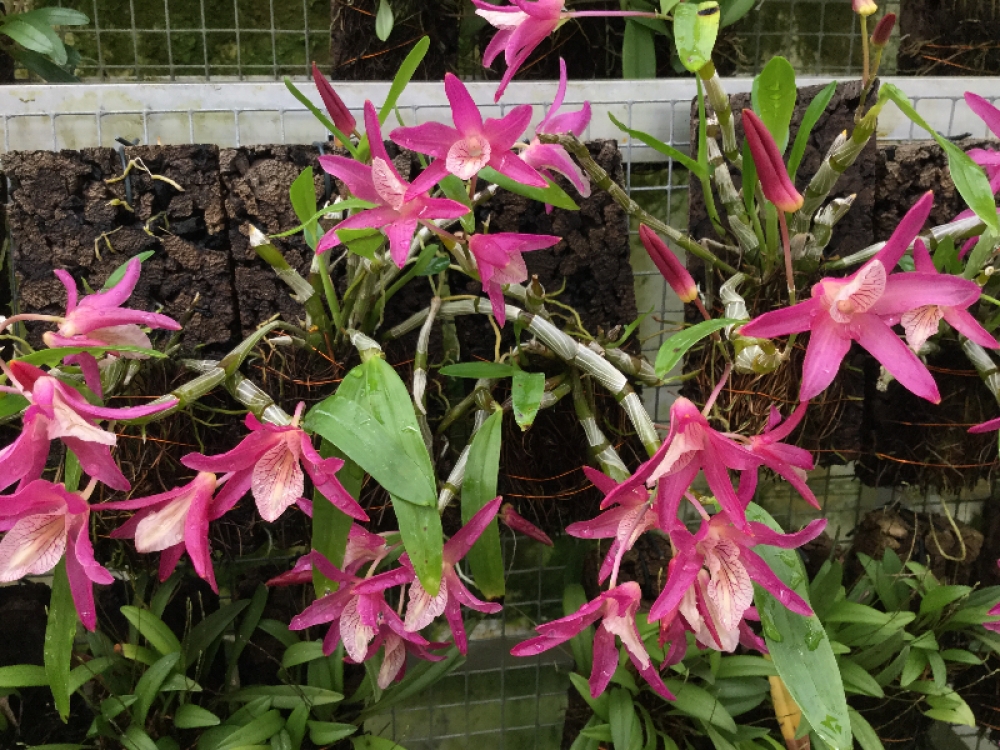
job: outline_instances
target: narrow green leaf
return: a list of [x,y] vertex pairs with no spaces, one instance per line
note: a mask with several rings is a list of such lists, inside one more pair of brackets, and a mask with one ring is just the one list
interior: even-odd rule
[[395,109],[398,99],[412,78],[417,68],[423,60],[430,46],[430,38],[424,35],[414,46],[402,63],[391,85],[386,99],[378,113],[380,124],[384,124],[391,112]]
[[159,750],[156,744],[140,726],[132,724],[120,738],[123,747],[127,750]]
[[581,675],[573,671],[569,675],[571,682],[579,694],[598,718],[605,722],[609,721],[610,711],[610,692],[607,691],[597,698],[592,698],[588,680]]
[[174,652],[180,652],[181,644],[172,631],[162,620],[151,612],[131,605],[126,605],[119,608],[123,615],[162,657]]
[[853,709],[848,708],[848,713],[853,736],[862,750],[885,750],[876,732],[869,722],[859,713]]
[[242,746],[261,743],[269,739],[283,728],[285,721],[279,710],[272,709],[239,728],[218,745],[217,750],[234,750]]
[[[312,539],[313,549],[321,553],[334,565],[341,567],[350,530],[354,520],[338,508],[314,487],[313,498]],[[324,438],[318,451],[323,458],[337,457],[345,462],[337,474],[340,484],[355,500],[359,499],[365,475],[364,470]],[[324,577],[315,567],[312,574],[317,597],[336,589],[337,584]]]
[[720,26],[722,28],[729,26],[743,18],[754,6],[759,0],[719,0],[722,7],[722,16]]
[[519,369],[511,365],[493,362],[465,362],[445,366],[439,369],[440,374],[448,376],[475,379],[498,379],[515,376]]
[[478,173],[479,177],[508,191],[529,198],[538,202],[569,210],[579,210],[579,206],[570,196],[550,179],[545,178],[549,184],[547,188],[540,188],[524,185],[498,172],[491,167],[485,167]]
[[512,388],[512,403],[515,420],[522,430],[526,430],[531,427],[538,413],[545,390],[545,374],[540,372],[527,372],[519,370],[513,375]]
[[44,667],[39,665],[14,665],[10,666],[0,667],[0,689],[42,686],[49,686],[49,681]]
[[70,665],[77,626],[78,617],[67,575],[65,558],[55,566],[44,644],[44,657],[45,671],[57,710],[64,723],[68,720],[70,711]]
[[85,683],[101,674],[113,665],[115,660],[109,657],[98,657],[89,660],[71,670],[68,683],[69,687],[69,693],[72,694],[82,687]]
[[90,19],[86,14],[71,8],[51,7],[49,8],[40,8],[24,13],[19,14],[20,18],[32,18],[51,27],[60,26],[76,26],[90,24]]
[[678,4],[673,11],[674,20],[673,31],[678,54],[681,62],[688,71],[697,72],[710,60],[719,29],[720,15],[718,2],[703,2],[696,4],[692,2]]
[[611,690],[609,709],[609,723],[615,750],[629,750],[632,743],[632,731],[635,714],[632,695],[625,689],[616,687]]
[[67,356],[79,353],[92,353],[98,358],[109,351],[114,351],[134,353],[153,358],[163,358],[167,355],[155,350],[123,345],[122,346],[106,347],[60,347],[38,350],[29,354],[19,357],[18,361],[37,366],[55,365]]
[[390,493],[399,526],[401,538],[423,588],[432,596],[436,596],[439,589],[442,569],[443,532],[439,515],[435,506],[419,505],[400,499]]
[[655,363],[655,371],[660,378],[664,377],[679,364],[684,355],[695,345],[712,334],[728,326],[745,322],[740,320],[723,318],[704,321],[674,334],[663,343],[658,352]]
[[654,31],[632,19],[626,19],[625,29],[622,47],[622,59],[623,77],[629,79],[648,79],[656,77],[656,56]]
[[612,112],[608,112],[609,117],[616,126],[624,132],[671,159],[678,162],[700,179],[708,177],[707,173],[697,161],[675,148],[642,131],[629,128],[617,119]]
[[306,732],[307,722],[311,713],[309,706],[301,705],[292,710],[287,720],[284,728],[289,734],[292,746],[292,750],[300,750]]
[[719,667],[716,673],[716,679],[721,680],[745,677],[764,677],[778,675],[772,662],[761,657],[749,655],[722,656],[719,663]]
[[837,81],[832,81],[819,92],[812,100],[805,111],[802,122],[800,123],[789,159],[787,171],[793,184],[807,147],[809,138],[813,129],[832,99],[837,87]]
[[[845,695],[839,669],[826,632],[816,616],[805,617],[792,613],[767,591],[755,584],[755,601],[760,615],[766,642],[777,671],[812,728],[826,743],[839,750],[848,750],[851,746],[851,734]],[[808,579],[800,559],[794,552],[758,545],[754,549],[782,581],[808,602]],[[747,511],[749,520],[764,523],[776,531],[782,531],[766,511],[751,502]]]
[[972,727],[976,726],[975,716],[968,704],[956,693],[950,690],[947,696],[928,696],[928,702],[933,708],[923,712],[925,716],[939,721]]
[[[463,523],[468,523],[475,514],[496,497],[500,456],[503,411],[495,411],[477,431],[471,442],[465,477],[461,492],[461,511]],[[499,598],[505,594],[504,569],[498,523],[494,517],[470,550],[466,557],[477,586],[488,600]]]
[[923,616],[939,612],[947,606],[967,595],[972,592],[972,588],[968,586],[956,585],[942,585],[930,591],[922,598],[919,609],[920,616]]
[[283,655],[281,664],[283,668],[288,669],[313,660],[324,658],[322,641],[317,640],[315,641],[305,641],[294,644],[286,649]]
[[187,703],[178,708],[174,715],[174,726],[180,729],[189,729],[200,728],[219,725],[222,721],[214,713],[194,704]]
[[[26,48],[17,47],[10,50],[10,55],[27,70],[48,83],[79,83],[80,79],[66,68],[76,68],[67,62],[66,67],[57,65],[45,55]],[[71,47],[66,52],[76,52]]]
[[226,605],[209,615],[195,626],[185,637],[183,643],[183,649],[184,659],[183,666],[185,670],[197,661],[201,653],[207,652],[212,644],[222,636],[239,614],[251,604],[251,600],[239,600]]
[[132,710],[132,722],[134,726],[144,727],[148,713],[160,691],[161,685],[178,664],[180,657],[180,653],[176,651],[162,657],[142,675],[136,685],[134,693],[138,697]]
[[[327,115],[314,105],[305,94],[298,89],[287,75],[283,81],[289,92],[314,115],[325,128],[337,138],[338,142],[346,148],[353,158],[360,159],[361,155],[358,148],[351,141],[349,135],[341,132],[334,124]],[[295,229],[293,233],[299,230]]]
[[897,87],[892,84],[883,82],[880,89],[880,98],[887,97],[911,120],[929,133],[944,151],[948,159],[950,173],[958,191],[967,204],[986,225],[996,233],[1000,234],[1000,221],[994,196],[987,177],[983,169],[955,144],[938,133],[919,115],[906,95]]
[[780,152],[784,153],[789,141],[789,128],[797,97],[795,72],[788,60],[780,56],[773,56],[753,81],[751,97],[753,109],[763,122],[773,137]]
[[302,223],[305,239],[310,248],[315,248],[319,239],[319,226],[313,218],[317,211],[313,172],[312,166],[307,166],[292,183],[289,189],[290,200],[298,220]]
[[383,42],[387,40],[392,31],[394,23],[394,18],[392,10],[388,0],[380,0],[376,16],[375,27],[375,32],[378,39]]
[[4,34],[27,49],[48,56],[55,64],[60,66],[66,63],[67,59],[65,48],[59,38],[50,27],[38,21],[25,18],[23,14],[7,17],[0,27],[0,34]]
[[248,702],[264,697],[269,698],[273,707],[281,709],[292,709],[303,703],[312,706],[319,706],[337,703],[343,700],[344,696],[338,692],[308,685],[267,685],[247,687],[225,697],[229,700],[243,702]]
[[969,665],[977,666],[983,663],[981,659],[969,651],[962,649],[946,649],[941,652],[941,656],[944,660]]
[[884,691],[874,678],[866,670],[849,660],[845,659],[840,661],[839,665],[845,691],[880,698],[884,697]]
[[695,718],[700,719],[725,731],[732,733],[736,733],[736,724],[731,716],[718,700],[706,690],[692,683],[673,678],[663,680],[669,690],[677,697],[672,704],[674,708]]
[[[102,288],[103,292],[117,285],[125,275],[128,265],[132,259],[130,259],[120,265],[109,275]],[[151,250],[140,253],[135,256],[142,263],[154,255],[156,252]]]
[[347,737],[357,732],[358,727],[352,724],[317,721],[308,721],[309,732],[310,740],[317,745],[326,745],[331,744]]

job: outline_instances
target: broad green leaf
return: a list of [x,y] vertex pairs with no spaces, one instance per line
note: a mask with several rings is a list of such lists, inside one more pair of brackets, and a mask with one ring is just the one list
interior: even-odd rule
[[126,605],[119,608],[123,615],[162,657],[172,653],[181,651],[181,644],[170,628],[158,617],[150,611],[130,605]]
[[845,691],[879,698],[884,697],[884,691],[874,678],[865,670],[851,661],[846,659],[840,661],[840,669]]
[[[349,533],[354,520],[338,508],[318,490],[314,488],[313,496],[312,539],[313,549],[321,553],[334,565],[341,567]],[[343,487],[355,500],[359,499],[365,473],[357,464],[336,448],[328,440],[322,439],[319,452],[323,458],[337,457],[345,462],[337,473],[337,477]],[[313,573],[314,586],[318,597],[337,588],[337,584],[321,574],[315,567]]]
[[386,99],[378,113],[380,124],[384,124],[391,112],[395,109],[397,101],[405,88],[409,83],[417,68],[425,56],[430,46],[430,38],[424,35],[414,46],[402,63],[391,85]]
[[13,665],[0,667],[0,689],[42,686],[49,686],[49,681],[44,667],[39,665]]
[[716,697],[712,696],[709,692],[695,684],[677,679],[671,678],[663,680],[665,684],[677,699],[671,703],[672,707],[688,715],[714,725],[727,732],[734,733],[736,729],[736,724],[730,715]]
[[208,652],[211,645],[222,636],[239,614],[251,604],[251,600],[238,600],[222,607],[208,616],[191,629],[184,639],[182,648],[184,657],[182,666],[185,670],[197,661],[201,653]]
[[77,626],[78,617],[66,571],[66,563],[64,558],[55,566],[44,643],[44,657],[45,671],[57,710],[64,723],[68,720],[70,711],[70,665]]
[[262,697],[269,698],[273,707],[281,709],[292,709],[303,703],[312,706],[319,706],[337,703],[343,700],[344,696],[337,692],[323,688],[306,685],[268,685],[247,687],[226,696],[228,700],[243,702],[248,702]]
[[609,112],[609,117],[616,126],[624,132],[640,141],[656,151],[681,164],[701,180],[709,176],[697,161],[675,148],[642,131],[629,128],[616,118],[613,113]]
[[29,12],[18,14],[22,18],[29,17],[37,20],[49,26],[73,26],[86,25],[90,23],[89,17],[85,13],[69,8],[52,7],[48,8],[38,8]]
[[[839,669],[826,632],[816,615],[805,617],[792,613],[767,591],[755,584],[755,601],[760,615],[766,642],[777,671],[812,728],[820,738],[837,750],[849,750],[851,746],[851,732],[845,695]],[[783,582],[808,602],[808,578],[797,553],[758,544],[754,550]],[[782,531],[766,511],[751,502],[747,512],[749,520],[764,523],[776,531]]]
[[451,263],[450,259],[446,256],[442,256],[431,255],[431,261],[420,269],[415,271],[414,276],[434,276],[448,269]]
[[616,687],[611,690],[609,709],[609,723],[615,750],[630,750],[633,734],[633,723],[636,717],[632,695],[625,689]]
[[787,170],[791,180],[794,184],[798,169],[805,154],[811,132],[829,104],[837,88],[837,81],[832,81],[819,92],[812,100],[805,111],[803,119],[798,128],[792,150],[789,157]]
[[959,663],[977,666],[983,663],[981,659],[969,651],[962,649],[947,649],[942,651],[940,655],[944,660]]
[[835,603],[824,618],[827,623],[845,623],[865,625],[872,625],[884,628],[896,628],[903,627],[914,619],[913,612],[903,612],[885,613],[863,604],[846,600],[842,600]]
[[716,675],[717,680],[721,680],[744,677],[765,677],[777,675],[777,672],[772,662],[759,656],[747,655],[722,656]]
[[58,66],[64,65],[67,61],[67,54],[64,46],[58,36],[50,27],[37,18],[33,18],[28,14],[19,14],[12,16],[8,16],[0,26],[0,34],[4,34],[27,49],[47,56]]
[[781,154],[786,150],[789,139],[789,128],[797,97],[797,89],[794,69],[785,57],[773,56],[753,81],[751,97],[753,109],[763,122],[774,139]]
[[837,560],[829,560],[824,563],[819,572],[810,584],[810,598],[814,610],[819,618],[824,619],[827,612],[836,602],[841,590],[843,573],[843,566]]
[[718,2],[704,2],[698,3],[688,2],[677,5],[673,10],[674,20],[673,31],[678,54],[681,62],[688,71],[697,72],[710,60],[717,36],[720,22],[720,11]]
[[[130,259],[117,267],[109,276],[102,287],[102,291],[106,291],[119,283],[125,274],[129,263],[133,259]],[[140,253],[135,256],[142,263],[154,255],[156,252],[151,250]]]
[[24,410],[30,405],[27,399],[22,396],[15,394],[2,393],[0,396],[0,419],[13,416]]
[[202,692],[203,688],[194,680],[176,672],[169,676],[161,685],[160,692]]
[[493,362],[466,362],[444,366],[439,370],[440,374],[448,376],[475,379],[497,379],[515,376],[518,371],[516,366]]
[[967,595],[972,592],[972,588],[968,586],[956,585],[942,585],[930,591],[922,598],[919,609],[919,614],[923,616],[939,612],[947,606]]
[[322,641],[317,640],[315,641],[305,641],[294,644],[286,649],[283,655],[281,664],[283,668],[288,669],[313,660],[324,658]]
[[647,79],[656,77],[656,56],[654,31],[632,19],[626,19],[622,49],[622,59],[623,77],[629,79]]
[[143,727],[150,709],[159,694],[161,685],[178,664],[180,657],[180,653],[176,651],[162,657],[142,675],[136,685],[134,692],[137,698],[132,711],[132,723],[136,726]]
[[27,70],[48,83],[79,83],[80,79],[64,67],[57,65],[45,55],[26,48],[16,47],[10,50],[10,55]]
[[194,704],[187,703],[181,706],[175,711],[173,722],[175,727],[182,729],[189,729],[200,728],[219,725],[222,721],[214,713]]
[[310,740],[317,745],[326,745],[331,744],[347,737],[357,732],[358,727],[352,724],[317,721],[308,721],[309,732]]
[[[470,445],[465,478],[461,491],[461,511],[463,523],[468,523],[474,515],[497,496],[497,487],[501,444],[503,411],[495,411],[483,424],[473,437]],[[466,556],[476,584],[486,599],[491,600],[501,597],[505,592],[504,569],[498,523],[495,516]]]
[[849,718],[852,732],[855,739],[861,750],[885,750],[876,732],[869,722],[859,713],[853,709],[848,709]]
[[655,371],[660,378],[664,377],[679,364],[686,353],[695,345],[705,338],[728,326],[745,322],[740,320],[723,318],[704,321],[672,335],[660,347],[655,362]]
[[271,709],[230,734],[217,746],[217,750],[233,750],[242,746],[261,743],[269,739],[283,728],[285,721],[279,710]]
[[305,239],[310,248],[315,249],[319,239],[319,226],[312,217],[316,214],[317,210],[312,166],[307,166],[292,183],[289,189],[290,200],[297,218],[302,224]]
[[140,726],[132,724],[120,738],[122,745],[127,750],[159,750],[156,744]]
[[479,177],[508,191],[529,198],[538,202],[569,210],[579,210],[579,206],[567,193],[550,179],[545,178],[549,184],[547,188],[540,188],[524,185],[498,172],[491,167],[485,167],[478,172]]
[[720,26],[724,28],[736,22],[745,16],[754,6],[759,0],[720,0],[720,4],[722,8],[722,16]]
[[955,144],[935,131],[918,113],[902,90],[892,84],[883,82],[878,96],[889,98],[913,122],[930,133],[944,151],[948,159],[950,173],[958,191],[967,204],[986,225],[996,233],[1000,234],[1000,218],[998,218],[996,202],[987,177],[983,169]]
[[545,389],[545,374],[540,372],[527,372],[519,370],[514,374],[512,384],[512,403],[515,420],[522,430],[526,430],[531,427],[537,415]]
[[376,16],[375,27],[375,32],[378,39],[383,42],[387,40],[393,30],[394,20],[393,12],[388,0],[380,0]]

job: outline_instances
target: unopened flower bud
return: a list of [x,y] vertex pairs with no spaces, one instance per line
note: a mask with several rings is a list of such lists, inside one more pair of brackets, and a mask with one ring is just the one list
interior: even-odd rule
[[877,4],[872,0],[852,0],[853,11],[863,16],[869,16],[877,11]]
[[896,14],[892,13],[888,13],[880,19],[871,35],[871,43],[874,48],[882,48],[886,46],[896,22]]
[[639,234],[643,244],[657,268],[682,302],[689,303],[694,301],[698,295],[697,288],[693,279],[690,274],[677,257],[657,235],[654,231],[645,225],[640,225]]
[[321,73],[314,62],[312,68],[313,79],[326,108],[334,124],[346,137],[356,129],[356,120],[332,86]]
[[511,504],[506,503],[500,508],[499,517],[502,522],[514,531],[521,533],[539,542],[548,546],[554,546],[552,540],[543,531],[533,524],[528,521],[516,512]]
[[743,121],[746,137],[757,171],[759,180],[765,197],[781,210],[787,213],[797,211],[804,203],[803,197],[797,190],[789,177],[780,152],[773,138],[762,121],[750,109],[743,109]]

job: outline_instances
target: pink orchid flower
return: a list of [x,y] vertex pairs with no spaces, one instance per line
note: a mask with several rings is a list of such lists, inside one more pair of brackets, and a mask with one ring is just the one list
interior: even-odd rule
[[410,247],[418,222],[434,219],[457,219],[470,210],[461,203],[447,199],[430,198],[427,194],[432,184],[419,191],[414,191],[411,185],[402,179],[388,155],[383,142],[377,114],[371,102],[365,102],[364,116],[372,159],[371,166],[362,164],[348,157],[329,155],[319,157],[320,164],[325,171],[345,183],[353,196],[375,204],[374,208],[364,210],[343,220],[320,239],[315,252],[321,253],[339,245],[341,241],[337,234],[339,230],[369,228],[380,228],[389,239],[390,255],[397,266],[402,267],[410,253]]
[[[808,401],[802,401],[784,423],[779,411],[772,404],[765,430],[759,435],[747,438],[737,435],[731,435],[734,439],[744,442],[749,451],[758,457],[762,463],[791,484],[802,498],[818,509],[820,506],[814,494],[807,484],[807,472],[814,468],[814,460],[809,451],[799,447],[782,443],[799,424],[804,416]],[[746,475],[739,488],[739,493],[742,499],[747,502],[752,499],[757,483],[757,473],[751,472]]]
[[[349,532],[342,566],[343,572],[352,576],[364,565],[374,563],[375,567],[397,546],[387,544],[386,535],[398,534],[398,532],[386,532],[376,535],[353,522]],[[284,586],[308,584],[313,583],[312,557],[311,553],[299,558],[291,570],[270,579],[265,583],[269,586]]]
[[476,261],[483,287],[490,299],[494,316],[500,326],[505,325],[506,315],[503,291],[503,285],[520,283],[527,280],[528,272],[521,253],[552,247],[563,239],[557,236],[510,233],[498,233],[496,234],[476,234],[469,238],[468,247]]
[[488,166],[518,182],[535,187],[546,187],[547,183],[536,170],[521,160],[511,150],[525,130],[531,118],[532,109],[531,105],[518,105],[502,118],[485,120],[462,81],[449,72],[445,76],[445,91],[451,106],[454,128],[440,123],[430,122],[417,126],[396,128],[389,137],[400,146],[436,157],[414,182],[407,193],[407,199],[426,191],[450,173],[465,181],[471,179],[482,169]]
[[4,497],[0,509],[0,530],[7,532],[0,544],[0,582],[14,582],[27,575],[39,575],[50,572],[65,554],[67,576],[77,612],[86,629],[93,631],[97,625],[92,583],[107,584],[114,582],[111,574],[95,560],[89,534],[89,519],[90,507],[84,494],[67,491],[63,485],[37,479],[27,484],[11,495]]
[[904,313],[927,304],[965,309],[979,298],[980,290],[975,282],[951,276],[920,273],[890,273],[924,224],[933,204],[933,195],[928,193],[907,213],[883,249],[855,273],[845,278],[825,278],[813,286],[811,299],[787,308],[763,314],[742,327],[741,336],[768,338],[811,330],[803,368],[799,400],[810,400],[824,390],[833,380],[853,340],[868,351],[909,391],[934,403],[940,402],[940,395],[932,376],[923,364],[892,330],[891,325]]
[[667,700],[675,699],[663,682],[645,647],[636,627],[635,616],[641,600],[641,590],[636,582],[627,582],[603,593],[571,615],[537,626],[539,635],[515,646],[510,653],[515,656],[534,656],[566,642],[600,619],[593,641],[593,667],[589,682],[592,697],[596,698],[604,692],[617,668],[619,652],[615,644],[615,635],[620,638],[637,670],[655,691]]
[[[435,662],[445,659],[444,654],[435,654],[429,649],[440,649],[448,647],[448,643],[428,643],[423,637],[407,631],[402,635],[397,631],[399,618],[392,612],[393,621],[387,619],[380,624],[374,637],[362,662],[369,661],[384,644],[384,656],[376,680],[379,687],[384,690],[395,681],[399,681],[406,675],[406,657],[409,653],[422,660]],[[354,663],[349,657],[346,661]]]
[[[150,349],[152,344],[140,325],[155,329],[179,330],[182,326],[170,317],[160,314],[127,309],[121,307],[133,292],[141,272],[141,260],[136,256],[130,260],[120,281],[111,288],[85,297],[78,303],[76,282],[68,272],[56,269],[54,273],[67,291],[67,311],[56,331],[43,334],[45,344],[51,348],[82,346],[105,347],[113,351],[118,345]],[[86,384],[99,397],[103,397],[98,364],[92,353],[84,352],[66,358],[65,363],[80,365]],[[148,356],[137,352],[121,352],[116,355],[133,359],[142,359]]]
[[767,564],[751,548],[760,543],[787,549],[799,547],[822,533],[826,520],[814,521],[801,531],[794,534],[781,534],[760,523],[750,522],[748,533],[738,530],[727,512],[723,511],[710,518],[704,513],[701,529],[694,535],[678,523],[669,533],[676,554],[669,564],[667,580],[662,591],[650,611],[650,621],[669,620],[681,613],[702,645],[731,652],[739,640],[739,626],[753,599],[753,581],[772,594],[786,607],[797,614],[810,615],[812,611],[808,604],[778,578]]
[[[482,601],[473,596],[460,579],[455,569],[456,565],[467,553],[499,511],[502,498],[498,497],[485,505],[453,536],[443,546],[443,566],[441,584],[437,596],[431,597],[415,577],[409,589],[409,600],[405,616],[405,629],[410,632],[421,631],[443,612],[454,635],[455,644],[461,654],[467,654],[467,638],[459,604],[486,614],[494,614],[501,611],[501,605]],[[400,562],[412,573],[412,565],[405,555]]]
[[[900,320],[905,332],[907,342],[913,351],[918,353],[929,338],[938,332],[940,322],[943,318],[954,329],[975,343],[987,348],[1000,348],[998,343],[963,306],[952,306],[933,304],[928,304],[907,311],[901,315]],[[929,276],[941,276],[934,265],[927,247],[922,240],[917,239],[914,244],[913,256],[916,271]]]
[[127,491],[131,486],[111,457],[110,448],[116,444],[116,436],[96,426],[95,421],[101,419],[115,420],[147,416],[174,407],[176,398],[156,404],[118,409],[93,406],[78,391],[36,367],[19,361],[13,361],[6,367],[13,386],[1,389],[24,396],[31,404],[25,412],[23,429],[14,442],[0,451],[0,490],[18,481],[29,481],[40,478],[48,456],[50,440],[58,438],[76,455],[84,472],[114,489]]
[[297,503],[311,514],[311,506],[303,496],[304,482],[303,465],[318,490],[340,510],[355,519],[367,521],[368,516],[340,483],[335,474],[343,465],[343,461],[336,458],[322,458],[313,447],[309,436],[298,425],[305,405],[301,402],[296,409],[291,425],[262,424],[252,413],[247,415],[245,425],[252,431],[231,451],[213,457],[194,453],[182,457],[182,464],[196,471],[221,473],[232,472],[234,476],[220,494],[220,502],[231,506],[248,491],[252,493],[259,513],[265,521],[274,522],[290,506]]
[[[563,134],[570,133],[578,137],[582,135],[589,124],[591,117],[591,108],[589,102],[585,102],[579,111],[557,114],[566,94],[567,78],[565,61],[560,57],[560,78],[556,96],[550,108],[535,130],[536,134],[527,147],[520,152],[520,158],[533,168],[551,177],[550,170],[560,173],[573,184],[582,197],[590,197],[591,187],[587,176],[560,144],[541,144],[537,134]],[[551,206],[547,206],[547,211],[551,211]]]
[[[618,493],[615,499],[617,506],[605,511],[592,520],[573,523],[566,527],[566,533],[577,538],[590,539],[610,538],[614,540],[601,565],[598,581],[603,584],[610,574],[612,587],[616,586],[619,568],[624,554],[629,551],[641,535],[648,530],[657,526],[658,520],[649,491],[641,481],[623,493]],[[589,480],[605,495],[610,495],[619,485],[613,479],[590,467],[585,466],[584,471]]]
[[301,630],[318,624],[331,623],[323,642],[324,655],[331,655],[342,640],[348,657],[356,663],[362,663],[368,655],[370,645],[384,623],[400,638],[425,647],[430,645],[426,639],[405,629],[402,621],[393,609],[385,602],[384,593],[387,589],[413,581],[413,572],[405,568],[398,568],[367,578],[362,578],[343,572],[315,550],[310,555],[312,566],[328,578],[341,584],[339,588],[315,601],[290,621],[290,630]]
[[225,506],[213,495],[221,483],[213,473],[200,472],[190,483],[164,493],[122,501],[106,502],[96,506],[96,510],[139,510],[128,521],[110,534],[112,538],[134,538],[137,551],[141,553],[160,552],[159,576],[161,583],[169,577],[186,551],[197,574],[209,584],[214,592],[218,592],[208,538],[209,522],[219,518],[231,509],[232,505]]

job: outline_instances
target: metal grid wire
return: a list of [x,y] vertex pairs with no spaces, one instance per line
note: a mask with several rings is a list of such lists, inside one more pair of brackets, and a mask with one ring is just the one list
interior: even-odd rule
[[[508,538],[509,593],[502,616],[482,619],[473,631],[467,663],[428,692],[385,715],[369,720],[368,729],[393,738],[411,750],[466,748],[476,741],[504,750],[549,750],[559,747],[571,659],[568,650],[550,652],[530,661],[509,657],[509,648],[528,634],[536,624],[561,616],[564,561],[558,545],[555,552],[523,540],[516,549]],[[215,143],[224,147],[264,143],[312,143],[326,134],[279,83],[232,83],[0,87],[1,151],[111,146],[117,136],[149,143]],[[595,113],[587,138],[617,137],[621,134],[609,123],[607,113],[680,149],[689,149],[689,113],[694,87],[687,81],[571,82],[565,105],[572,108],[589,99]],[[888,488],[862,488],[849,466],[818,472],[811,482],[834,536],[842,538],[868,510],[899,500],[916,509],[935,512],[946,502],[960,521],[973,521],[992,492],[986,484],[955,498]],[[656,215],[680,228],[687,222],[687,176],[683,169],[643,145],[624,140],[625,182],[631,196]],[[1000,93],[1000,79],[895,79],[931,124],[947,135],[966,133],[986,137],[986,128],[955,93],[968,89],[994,100]],[[681,306],[636,240],[632,255],[639,311],[653,311],[640,328],[644,353],[653,358],[665,335],[663,321],[681,318]],[[471,84],[469,90],[488,116],[496,116],[518,103],[544,105],[551,101],[555,87],[552,83],[519,83],[510,87],[504,105],[492,105],[493,84]],[[439,84],[412,85],[400,102],[400,111],[407,124],[447,119],[449,108]],[[763,489],[763,503],[785,527],[798,527],[817,514],[785,486]],[[923,135],[890,106],[880,119],[880,138],[904,142]],[[386,95],[387,83],[340,86],[339,90],[348,106],[359,114],[365,97],[378,101]],[[657,421],[665,422],[674,396],[668,389],[646,389],[647,406]],[[749,90],[749,78],[725,81],[730,92]],[[536,123],[543,107],[536,107]]]
[[[59,6],[75,8],[91,16],[90,26],[72,29],[70,39],[83,56],[79,72],[84,79],[112,80],[278,80],[285,75],[305,77],[311,60],[323,65],[329,58],[330,0],[84,0],[35,0],[34,7]],[[787,55],[800,71],[815,75],[857,75],[861,66],[858,21],[847,0],[764,0],[726,33],[717,55],[729,59],[738,75],[754,75],[775,54]],[[883,73],[895,73],[895,36],[885,55]],[[886,11],[899,12],[899,0],[884,3]]]

